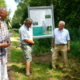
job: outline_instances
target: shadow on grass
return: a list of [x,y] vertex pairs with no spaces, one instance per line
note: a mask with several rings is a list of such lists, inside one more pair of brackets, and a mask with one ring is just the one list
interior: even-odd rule
[[19,67],[15,65],[12,65],[12,68],[14,71],[15,72],[21,73],[25,75],[26,72],[25,67]]
[[14,47],[12,47],[11,52],[11,62],[19,62],[17,63],[22,62],[23,54],[22,55],[22,50]]

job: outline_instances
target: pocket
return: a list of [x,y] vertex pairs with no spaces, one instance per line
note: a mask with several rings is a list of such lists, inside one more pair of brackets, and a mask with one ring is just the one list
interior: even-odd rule
[[32,51],[32,47],[28,46],[27,45],[27,49],[30,51]]

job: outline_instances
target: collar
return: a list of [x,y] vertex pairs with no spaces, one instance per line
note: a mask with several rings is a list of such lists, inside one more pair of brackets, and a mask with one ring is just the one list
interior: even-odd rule
[[60,31],[58,27],[58,31],[62,32],[63,32],[64,28],[63,27],[62,31]]
[[29,28],[25,26],[25,23],[24,26],[28,31],[29,29]]

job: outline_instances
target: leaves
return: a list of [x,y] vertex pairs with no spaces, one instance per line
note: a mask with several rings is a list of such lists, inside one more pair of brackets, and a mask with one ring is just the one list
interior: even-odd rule
[[0,7],[6,7],[6,5],[4,0],[0,0]]

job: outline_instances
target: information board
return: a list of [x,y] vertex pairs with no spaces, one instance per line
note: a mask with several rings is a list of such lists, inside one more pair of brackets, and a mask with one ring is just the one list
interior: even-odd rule
[[29,17],[33,20],[32,29],[33,27],[33,37],[35,38],[39,38],[52,37],[53,33],[54,25],[54,15],[53,17],[54,14],[53,9],[53,5],[49,6],[44,6],[34,7],[30,7],[29,5],[28,9],[28,13]]

